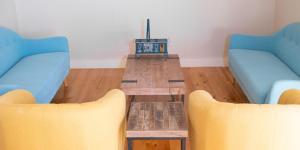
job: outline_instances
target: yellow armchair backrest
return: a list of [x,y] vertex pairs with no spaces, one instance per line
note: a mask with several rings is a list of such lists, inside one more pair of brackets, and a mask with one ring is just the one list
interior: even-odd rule
[[[246,104],[235,104],[219,102],[213,99],[211,95],[204,91],[196,91],[191,93],[189,99],[188,111],[189,117],[189,127],[191,142],[191,146],[192,150],[293,150],[300,149],[300,105],[268,105]],[[286,98],[286,95],[281,98]]]
[[[102,98],[97,101],[80,104],[0,104],[0,150],[120,150],[124,148],[125,111],[126,105],[125,94],[119,90],[113,90],[109,92]],[[28,95],[25,101],[30,102],[32,100],[28,93],[17,91],[15,97],[19,98],[18,94]],[[0,101],[9,97],[13,97],[10,92],[9,95],[4,95],[0,97]]]

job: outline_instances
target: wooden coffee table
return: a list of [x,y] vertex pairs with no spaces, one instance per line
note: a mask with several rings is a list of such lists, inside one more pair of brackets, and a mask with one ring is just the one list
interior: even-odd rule
[[126,66],[121,85],[121,88],[129,97],[130,95],[133,100],[135,96],[140,95],[146,96],[153,95],[157,96],[162,95],[167,95],[171,96],[174,100],[176,95],[184,102],[185,89],[184,76],[181,69],[178,55],[172,54],[174,55],[168,55],[168,57],[158,56],[157,55],[141,56],[140,58],[136,58],[135,55],[128,55],[127,62]]
[[188,136],[187,122],[184,109],[182,102],[132,102],[129,113],[127,126],[126,135],[128,142],[128,150],[132,150],[132,140],[149,140],[153,139],[164,140],[177,140],[175,139],[181,140],[181,149],[185,150],[186,146],[186,140]]

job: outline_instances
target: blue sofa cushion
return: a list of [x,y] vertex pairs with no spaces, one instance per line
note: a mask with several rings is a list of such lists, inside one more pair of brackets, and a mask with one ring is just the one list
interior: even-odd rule
[[230,49],[229,52],[229,64],[232,72],[235,76],[248,97],[252,103],[256,103],[263,104],[267,95],[272,87],[274,82],[280,80],[299,80],[299,77],[285,64],[278,58],[270,52],[256,50],[238,49]]
[[20,50],[21,42],[21,38],[14,32],[8,29],[2,28],[0,28],[0,77],[12,67],[12,66],[16,64],[23,55]]
[[49,100],[51,100],[67,75],[69,67],[69,56],[68,52],[53,52],[49,53],[39,54],[28,56],[22,59],[12,68],[0,78],[0,85],[19,85],[27,90],[31,91],[35,97],[38,103],[49,103]]

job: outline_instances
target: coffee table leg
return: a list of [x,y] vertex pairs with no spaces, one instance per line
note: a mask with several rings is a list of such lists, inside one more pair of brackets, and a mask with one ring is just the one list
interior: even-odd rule
[[171,97],[171,101],[174,102],[176,101],[176,99],[174,95],[170,95]]
[[181,141],[181,150],[186,150],[186,138],[182,138]]
[[133,102],[135,101],[135,95],[132,95],[130,101]]
[[185,96],[183,95],[181,95],[181,100],[183,103],[184,105],[185,101]]
[[128,139],[127,141],[128,145],[128,150],[132,150],[132,139]]

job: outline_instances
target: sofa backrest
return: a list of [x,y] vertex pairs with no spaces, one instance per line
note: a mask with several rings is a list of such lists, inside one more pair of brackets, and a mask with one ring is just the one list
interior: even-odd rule
[[291,24],[284,28],[279,32],[277,33],[276,44],[274,53],[284,62],[296,73],[299,75],[300,75],[300,22],[298,23]]
[[0,70],[0,77],[6,72],[14,65],[17,63],[22,56],[22,54],[20,48],[21,44],[20,43],[22,39],[18,34],[8,29],[1,27],[0,28]]

